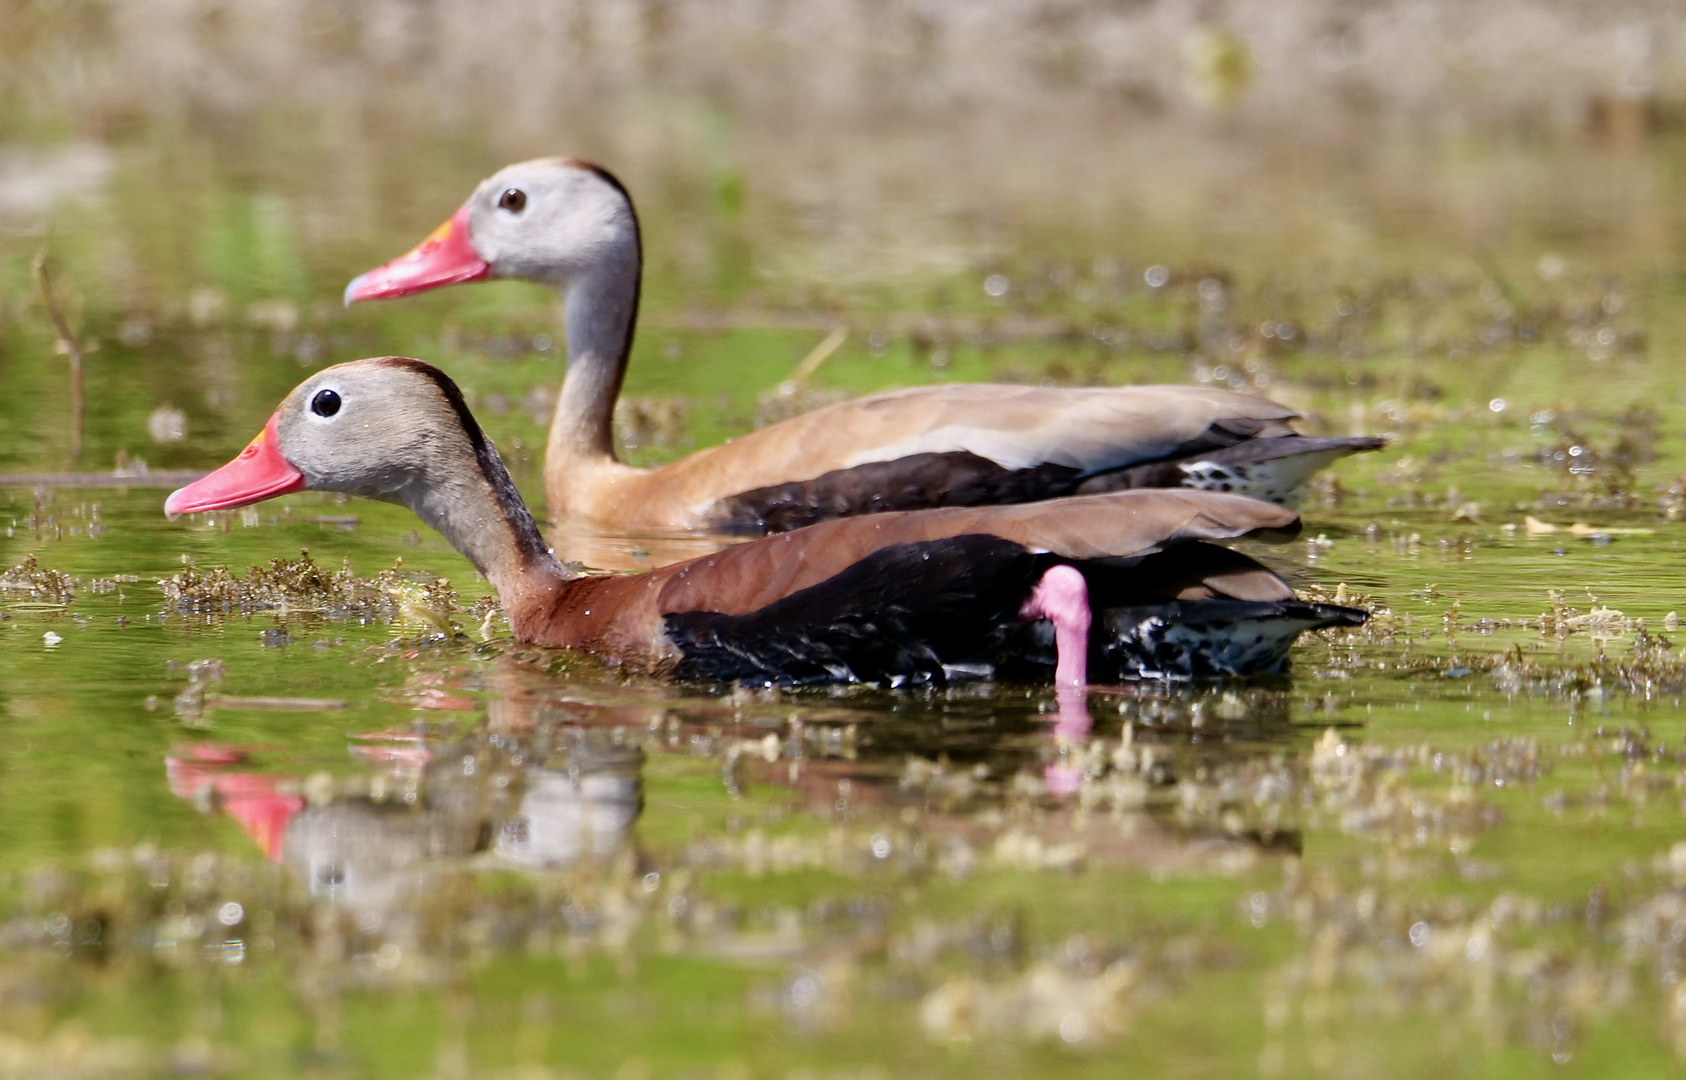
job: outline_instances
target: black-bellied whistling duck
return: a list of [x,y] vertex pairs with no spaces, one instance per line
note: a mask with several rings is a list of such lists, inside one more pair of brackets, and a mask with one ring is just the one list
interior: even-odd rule
[[448,376],[420,360],[386,357],[333,366],[301,383],[235,461],[170,495],[164,509],[173,514],[237,507],[310,487],[405,504],[446,537],[494,585],[518,641],[586,650],[638,670],[684,678],[781,683],[942,679],[952,673],[1055,662],[1060,686],[1083,685],[1092,662],[1110,678],[1277,670],[1297,634],[1309,628],[1363,622],[1362,611],[1301,602],[1280,578],[1251,558],[1207,542],[1298,528],[1293,510],[1236,495],[1160,489],[1129,491],[998,507],[958,507],[842,518],[635,575],[575,576],[552,556],[503,464]]
[[1291,426],[1294,410],[1255,396],[1202,387],[1043,388],[988,384],[920,386],[835,404],[759,430],[656,469],[637,469],[616,460],[610,427],[633,336],[639,300],[641,255],[639,224],[627,192],[599,166],[570,159],[541,159],[507,167],[480,185],[465,205],[415,250],[350,282],[345,302],[391,297],[492,277],[522,279],[554,287],[564,298],[569,366],[548,435],[544,476],[551,515],[640,530],[719,529],[770,533],[858,513],[1010,503],[1145,487],[1190,487],[1286,501],[1319,469],[1345,454],[1381,446],[1378,437],[1302,437]]

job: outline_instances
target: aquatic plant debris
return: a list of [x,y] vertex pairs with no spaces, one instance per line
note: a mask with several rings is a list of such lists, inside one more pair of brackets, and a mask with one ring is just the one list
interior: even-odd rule
[[[1601,535],[1614,536],[1636,536],[1653,535],[1655,530],[1644,528],[1591,526],[1583,522],[1576,522],[1566,527],[1568,534],[1580,537],[1588,537]],[[1554,524],[1543,522],[1529,514],[1524,519],[1524,528],[1527,535],[1532,536],[1554,535],[1561,528]]]
[[25,556],[21,563],[0,574],[0,599],[28,604],[57,607],[69,602],[75,595],[75,581],[67,574],[41,566],[34,554]]
[[204,571],[190,565],[178,574],[160,581],[167,607],[184,613],[217,614],[271,612],[281,616],[308,614],[386,622],[411,622],[433,636],[450,637],[458,632],[452,616],[472,610],[459,607],[456,592],[447,579],[404,573],[400,557],[392,568],[368,579],[353,574],[348,556],[338,571],[330,572],[317,565],[305,549],[296,560],[274,559],[266,566],[251,566],[244,578],[236,577],[223,566]]

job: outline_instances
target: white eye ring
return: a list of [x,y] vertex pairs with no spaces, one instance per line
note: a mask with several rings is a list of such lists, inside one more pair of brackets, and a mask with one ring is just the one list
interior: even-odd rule
[[310,413],[319,418],[326,419],[331,418],[340,412],[343,405],[343,399],[339,392],[332,388],[325,387],[313,394],[308,408]]

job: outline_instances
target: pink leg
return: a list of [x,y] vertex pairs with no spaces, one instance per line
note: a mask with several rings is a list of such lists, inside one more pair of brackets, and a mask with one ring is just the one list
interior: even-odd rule
[[1021,608],[1020,616],[1031,619],[1045,617],[1054,625],[1057,654],[1055,685],[1059,688],[1086,686],[1088,637],[1092,618],[1085,579],[1077,569],[1068,565],[1057,565],[1048,570]]
[[[1081,739],[1088,734],[1092,725],[1086,702],[1088,636],[1092,620],[1086,583],[1080,572],[1070,565],[1058,565],[1047,571],[1021,609],[1021,616],[1027,618],[1048,618],[1054,627],[1057,653],[1055,680],[1057,710],[1054,718],[1053,733],[1060,742]],[[1081,786],[1081,773],[1070,765],[1056,762],[1046,767],[1045,779],[1051,792],[1058,795],[1070,794]]]

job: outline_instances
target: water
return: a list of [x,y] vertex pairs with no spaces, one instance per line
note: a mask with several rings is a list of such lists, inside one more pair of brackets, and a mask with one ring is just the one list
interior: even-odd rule
[[[499,163],[554,151],[601,157],[629,184],[645,221],[647,298],[618,429],[629,460],[656,463],[838,396],[933,380],[1200,381],[1252,388],[1305,410],[1309,431],[1390,433],[1388,449],[1343,463],[1307,498],[1303,539],[1263,552],[1308,588],[1355,596],[1379,612],[1366,630],[1301,642],[1289,678],[1092,694],[1092,734],[1058,735],[1046,686],[782,692],[662,684],[510,642],[469,565],[403,510],[309,493],[235,513],[166,522],[160,489],[0,488],[0,569],[38,560],[0,591],[0,1075],[373,1077],[1067,1075],[1666,1075],[1686,1052],[1685,660],[1677,647],[1686,466],[1677,55],[1664,13],[1486,9],[1404,27],[1301,4],[1275,22],[1204,25],[1076,6],[1052,22],[1008,4],[1000,37],[946,9],[703,17],[686,6],[476,20],[280,3],[139,20],[123,5],[8,9],[0,160],[0,472],[208,468],[234,454],[305,372],[365,354],[412,353],[449,369],[537,507],[541,438],[563,365],[554,299],[508,282],[341,310],[343,282],[419,240]],[[298,558],[375,580],[331,602],[305,589],[279,605],[168,601],[161,580]],[[86,441],[70,461],[69,384],[29,268],[45,249],[88,352]],[[707,549],[707,538],[597,536],[549,522],[558,550],[595,567],[636,570]],[[778,388],[836,325],[850,337],[798,391]]]

